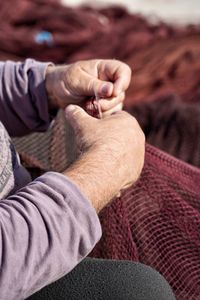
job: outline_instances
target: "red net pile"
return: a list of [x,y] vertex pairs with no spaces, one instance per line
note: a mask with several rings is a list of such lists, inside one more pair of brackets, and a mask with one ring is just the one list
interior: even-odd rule
[[189,102],[183,103],[180,98],[172,94],[164,96],[154,101],[140,103],[129,109],[129,112],[135,116],[144,130],[148,143],[149,143],[186,162],[195,166],[200,167],[200,140],[199,136],[200,132],[200,97],[195,97],[199,102]]
[[[1,6],[0,17],[0,59],[22,59],[29,57],[57,63],[70,62],[75,60],[100,57],[105,58],[117,58],[125,61],[134,69],[133,77],[126,101],[126,107],[139,121],[145,132],[148,142],[173,155],[173,157],[149,145],[146,146],[145,166],[139,181],[125,192],[101,212],[100,217],[103,229],[103,237],[92,253],[96,257],[137,260],[153,267],[165,276],[173,288],[178,300],[200,300],[200,137],[200,26],[190,26],[180,28],[160,22],[152,24],[140,16],[131,14],[121,7],[113,7],[104,9],[63,7],[57,0],[37,0],[33,1],[21,0],[0,1]],[[73,134],[63,117],[60,112],[54,125],[46,134],[35,134],[14,141],[25,163],[35,171],[35,175],[49,169],[59,171],[63,170],[74,158]],[[36,37],[42,31],[48,31],[53,36],[51,43],[38,44]]]
[[93,255],[96,257],[137,260],[153,267],[161,273],[170,283],[176,295],[177,299],[186,300],[196,300],[200,299],[200,193],[200,170],[190,166],[170,156],[151,146],[147,145],[146,152],[145,166],[140,179],[137,183],[126,191],[120,198],[113,201],[111,205],[103,210],[100,216],[104,233],[100,242],[93,251]]
[[[126,9],[117,6],[103,9],[96,9],[89,7],[82,7],[74,8],[62,6],[59,0],[36,0],[32,1],[26,0],[0,0],[1,9],[0,14],[0,59],[23,59],[27,57],[31,57],[46,61],[50,60],[56,63],[71,62],[79,59],[100,58],[111,58],[120,59],[128,63],[134,69],[134,75],[126,100],[127,105],[143,100],[152,100],[159,95],[171,92],[180,95],[185,101],[190,100],[199,90],[200,81],[199,77],[200,67],[200,26],[190,26],[182,27],[172,26],[160,21],[156,24],[152,24],[142,17],[128,13]],[[52,34],[53,41],[49,45],[48,42],[37,43],[37,35],[42,31],[47,31]]]

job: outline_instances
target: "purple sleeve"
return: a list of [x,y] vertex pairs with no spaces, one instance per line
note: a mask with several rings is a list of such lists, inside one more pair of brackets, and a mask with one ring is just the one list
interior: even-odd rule
[[23,63],[17,63],[9,61],[5,62],[0,62],[0,119],[11,136],[19,136],[35,131],[45,131],[48,127],[50,122],[50,118],[48,110],[48,103],[45,85],[45,72],[48,65],[47,63],[41,63],[32,59],[28,59]]
[[49,172],[38,178],[22,189],[18,193],[0,201],[0,259],[0,299],[8,299],[10,300],[23,299],[29,296],[46,285],[60,278],[71,270],[90,252],[101,236],[101,229],[98,217],[94,209],[87,199],[85,199],[76,186],[63,175],[53,172]]

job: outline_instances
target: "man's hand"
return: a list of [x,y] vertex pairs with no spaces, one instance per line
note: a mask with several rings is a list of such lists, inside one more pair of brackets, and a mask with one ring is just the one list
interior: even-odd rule
[[64,173],[75,182],[92,203],[97,211],[101,210],[105,205],[123,189],[134,183],[138,178],[142,169],[144,161],[144,156],[145,140],[144,135],[135,118],[123,111],[117,113],[100,120],[89,116],[80,106],[71,105],[66,110],[66,114],[67,118],[74,130],[79,149],[81,153],[79,159],[68,168]]
[[101,98],[100,103],[103,114],[108,115],[122,109],[125,92],[130,84],[131,74],[131,70],[128,65],[117,60],[99,60],[80,61],[69,65],[61,66],[48,66],[46,74],[46,87],[50,103],[50,108],[64,108],[70,104],[76,104],[81,105],[91,97],[95,97],[96,95]]

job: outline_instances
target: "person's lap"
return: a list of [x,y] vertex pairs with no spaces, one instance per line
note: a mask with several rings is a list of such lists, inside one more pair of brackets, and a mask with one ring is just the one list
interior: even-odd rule
[[85,299],[90,300],[94,299],[99,300],[113,299],[136,300],[174,300],[175,298],[169,285],[165,279],[157,272],[151,268],[139,263],[128,261],[123,261],[109,260],[86,258],[74,269],[67,275],[59,280],[44,288],[32,296],[27,299],[30,300],[79,300]]

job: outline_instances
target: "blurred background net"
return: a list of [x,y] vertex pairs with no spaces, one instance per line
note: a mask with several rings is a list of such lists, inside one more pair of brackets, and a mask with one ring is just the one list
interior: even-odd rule
[[[120,6],[121,1],[115,1],[115,5],[108,6],[109,1],[100,1],[81,6],[73,6],[80,1],[67,1],[63,4],[56,0],[8,0],[0,1],[1,6],[0,15],[0,59],[22,60],[28,57],[43,61],[51,61],[55,63],[70,63],[80,59],[101,58],[113,58],[122,60],[129,64],[133,70],[133,76],[124,107],[138,119],[146,135],[147,140],[145,166],[140,180],[119,198],[115,200],[101,212],[100,216],[103,228],[103,237],[91,255],[98,257],[137,260],[152,266],[163,274],[172,286],[178,300],[200,300],[200,131],[200,1],[159,0],[123,1],[124,7]],[[64,119],[62,112],[59,112],[54,123],[47,133],[35,133],[26,137],[13,139],[26,167],[36,176],[47,170],[62,171],[74,158],[73,132]],[[142,11],[144,15],[137,13]]]

